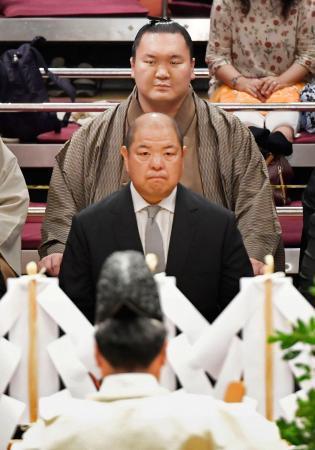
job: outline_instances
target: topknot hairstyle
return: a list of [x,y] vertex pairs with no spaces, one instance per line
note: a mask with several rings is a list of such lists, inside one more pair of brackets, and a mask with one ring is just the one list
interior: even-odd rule
[[143,35],[147,33],[154,33],[158,34],[163,33],[179,34],[182,35],[188,47],[191,59],[193,58],[193,43],[191,37],[185,27],[176,22],[174,22],[167,18],[149,17],[150,22],[142,27],[138,32],[133,43],[131,55],[134,59],[136,56],[136,52],[141,40]]

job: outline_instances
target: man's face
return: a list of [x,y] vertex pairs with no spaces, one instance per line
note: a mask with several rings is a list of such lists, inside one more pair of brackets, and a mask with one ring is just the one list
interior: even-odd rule
[[175,131],[170,124],[159,124],[155,122],[139,126],[135,132],[133,142],[128,150],[123,146],[121,152],[125,163],[126,169],[136,189],[143,198],[149,203],[154,204],[158,202],[169,195],[178,183],[182,174],[184,153],[186,149],[182,149]]
[[194,77],[194,61],[190,57],[189,49],[182,35],[178,33],[145,33],[142,37],[139,45],[137,49],[135,59],[131,58],[132,75],[135,79],[138,90],[140,103],[142,107],[146,106],[148,110],[168,113],[167,106],[171,109],[176,105],[181,103],[187,94],[190,82]]

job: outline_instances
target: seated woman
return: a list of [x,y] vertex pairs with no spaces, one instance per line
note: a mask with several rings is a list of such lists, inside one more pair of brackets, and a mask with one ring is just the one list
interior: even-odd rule
[[[311,73],[315,74],[315,50],[314,19],[315,13],[314,2],[306,0],[214,0],[211,15],[210,37],[206,54],[206,60],[211,78],[209,92],[211,101],[218,102],[254,103],[263,102],[298,102],[303,82],[310,80]],[[298,126],[299,113],[294,111],[272,111],[265,114],[255,111],[242,111],[234,113],[250,127],[258,144],[269,151],[289,155],[292,151],[292,142]]]

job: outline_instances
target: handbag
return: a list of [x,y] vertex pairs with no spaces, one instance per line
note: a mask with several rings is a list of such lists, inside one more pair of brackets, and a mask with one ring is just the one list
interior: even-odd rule
[[288,195],[288,190],[287,185],[292,183],[294,177],[294,173],[292,168],[286,157],[282,155],[276,155],[269,153],[266,157],[266,163],[273,192],[274,201],[276,206],[286,206],[290,204],[291,200]]
[[[19,48],[6,50],[0,57],[0,101],[4,103],[40,103],[49,101],[47,89],[40,70],[42,68],[50,81],[52,82],[65,92],[74,102],[75,98],[75,89],[69,80],[65,80],[58,77],[49,70],[43,57],[37,47],[45,42],[45,38],[37,37],[30,43],[22,44]],[[70,115],[70,113],[65,114],[63,120],[59,120],[55,112],[50,112],[41,111],[37,112],[17,112],[11,113],[6,112],[0,113],[0,134],[9,138],[18,138],[24,141],[30,141],[35,140],[37,135],[45,132],[52,131],[59,132],[63,126],[67,126]]]

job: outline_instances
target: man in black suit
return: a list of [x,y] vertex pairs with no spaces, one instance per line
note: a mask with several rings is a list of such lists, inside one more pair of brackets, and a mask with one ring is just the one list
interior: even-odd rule
[[[74,217],[65,250],[60,275],[60,286],[90,320],[94,322],[95,298],[95,289],[103,262],[113,252],[119,250],[135,250],[147,253],[153,250],[160,255],[160,270],[165,270],[166,274],[176,277],[178,287],[206,318],[211,323],[238,292],[240,276],[252,276],[252,268],[240,234],[236,226],[234,214],[227,210],[208,201],[178,184],[182,173],[185,153],[189,150],[183,147],[182,138],[174,120],[168,116],[160,113],[148,113],[139,117],[130,128],[126,140],[126,145],[122,147],[121,152],[131,183],[109,197],[83,210]],[[160,205],[155,217],[150,220],[148,210],[151,205]]]

